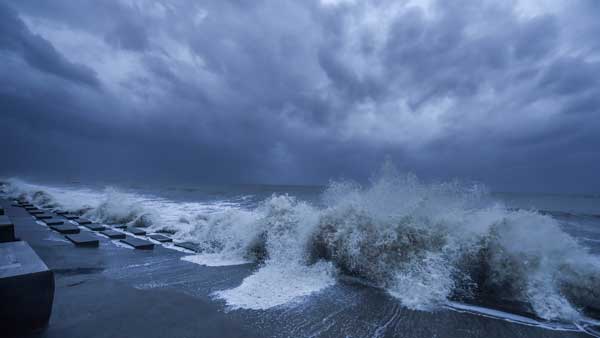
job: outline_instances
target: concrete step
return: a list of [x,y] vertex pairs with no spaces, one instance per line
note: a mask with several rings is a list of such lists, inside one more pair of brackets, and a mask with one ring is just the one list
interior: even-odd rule
[[71,225],[64,225],[60,224],[62,225],[52,225],[51,228],[52,229],[62,234],[76,234],[80,232],[80,230],[77,226]]
[[45,224],[49,226],[60,225],[64,224],[65,221],[61,219],[56,219],[50,218],[52,219],[44,219],[42,220]]
[[35,215],[35,218],[41,220],[51,219],[55,216],[50,214],[45,213],[43,214],[41,214]]
[[128,227],[127,226],[126,231],[138,236],[141,236],[146,235],[146,231],[145,230],[134,227]]
[[79,218],[79,216],[78,215],[70,214],[65,214],[61,215],[61,216],[69,220],[75,220]]
[[125,239],[121,239],[120,241],[135,248],[135,249],[146,250],[151,250],[154,248],[154,244],[151,242],[133,237],[126,237]]
[[158,241],[162,243],[168,242],[172,242],[172,239],[169,237],[159,234],[151,234],[147,236],[154,240]]
[[88,233],[78,233],[80,234],[76,234],[66,235],[65,238],[72,242],[77,246],[86,247],[98,247],[99,243],[99,241],[97,237]]
[[123,239],[127,236],[124,233],[113,230],[103,230],[105,231],[101,231],[100,233],[112,239]]
[[16,240],[14,232],[14,225],[11,219],[7,216],[6,215],[2,215],[1,217],[0,215],[0,243],[9,242],[15,241]]
[[92,222],[91,220],[83,218],[79,218],[74,220],[76,222],[80,225],[82,225],[91,224]]
[[84,226],[89,229],[93,231],[101,231],[106,230],[106,227],[103,225],[95,223],[88,223],[90,224],[85,224]]
[[46,326],[50,317],[54,295],[54,275],[26,242],[18,241],[7,243],[0,243],[0,327],[2,331],[1,336],[8,337],[14,334],[42,328]]
[[201,250],[198,244],[191,242],[178,242],[180,243],[175,243],[175,246],[179,247],[192,251],[196,252],[200,252]]

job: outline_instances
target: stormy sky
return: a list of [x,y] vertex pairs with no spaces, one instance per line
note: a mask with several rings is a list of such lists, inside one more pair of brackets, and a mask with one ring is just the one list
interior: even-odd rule
[[433,0],[311,1],[79,0],[0,0],[0,123],[1,129],[0,176],[188,182],[320,184],[337,177],[364,180],[389,157],[399,168],[429,180],[463,179],[482,181],[497,191],[600,192],[600,1],[437,1]]

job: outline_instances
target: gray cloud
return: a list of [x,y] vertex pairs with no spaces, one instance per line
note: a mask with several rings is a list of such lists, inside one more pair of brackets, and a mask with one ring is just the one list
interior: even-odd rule
[[67,1],[39,2],[26,0],[0,6],[0,74],[6,81],[0,87],[1,124],[12,126],[4,139],[6,164],[0,174],[25,174],[34,176],[121,179],[287,183],[322,183],[337,177],[364,179],[389,155],[400,168],[431,179],[465,178],[484,181],[497,190],[600,191],[600,153],[599,85],[600,47],[596,39],[600,26],[591,13],[597,6],[594,1],[547,2],[543,8],[512,2],[431,1],[426,3],[389,1],[322,3],[315,1],[248,2],[144,1]]
[[32,67],[41,71],[94,87],[99,86],[99,83],[93,71],[86,66],[70,62],[65,57],[55,50],[51,43],[37,35],[31,33],[29,30],[12,9],[0,4],[0,47],[6,52],[13,52],[18,54]]

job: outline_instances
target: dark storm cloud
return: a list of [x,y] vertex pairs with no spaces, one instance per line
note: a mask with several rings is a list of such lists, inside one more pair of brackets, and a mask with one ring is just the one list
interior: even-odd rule
[[600,171],[600,100],[600,45],[596,39],[600,26],[596,21],[597,5],[594,1],[546,2],[542,8],[534,2],[414,1],[308,1],[208,2],[186,1],[62,1],[42,2],[27,0],[0,4],[0,74],[4,80],[0,87],[0,121],[6,130],[3,173],[124,179],[292,183],[325,183],[330,177],[365,178],[388,156],[403,170],[411,170],[426,178],[445,179],[456,177],[481,180],[500,190],[600,191],[600,182],[595,173]]
[[137,24],[125,21],[120,23],[114,27],[114,29],[105,36],[105,39],[112,45],[118,48],[129,49],[135,51],[141,51],[148,47],[148,39],[144,28],[141,24]]
[[22,21],[18,17],[16,12],[3,4],[0,4],[0,47],[5,52],[13,52],[19,54],[30,66],[42,71],[67,79],[80,82],[95,87],[100,85],[93,71],[85,66],[70,62],[58,52],[54,48],[49,42],[39,36],[32,34]]

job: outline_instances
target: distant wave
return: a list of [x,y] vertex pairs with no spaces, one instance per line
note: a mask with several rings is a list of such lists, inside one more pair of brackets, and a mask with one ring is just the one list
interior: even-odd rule
[[237,288],[214,293],[234,308],[266,308],[279,305],[323,289],[333,284],[340,274],[357,278],[385,290],[408,308],[430,311],[445,307],[456,301],[529,313],[548,321],[582,322],[590,315],[597,316],[600,309],[600,260],[561,229],[557,220],[550,215],[530,210],[511,210],[494,200],[483,186],[456,183],[423,184],[414,175],[400,175],[387,166],[366,187],[350,182],[332,182],[322,197],[324,206],[318,207],[285,194],[271,196],[254,209],[246,209],[229,200],[210,203],[184,203],[109,188],[99,191],[34,185],[15,179],[7,180],[4,189],[11,196],[28,198],[36,203],[81,213],[99,222],[149,225],[151,230],[170,232],[176,239],[196,242],[212,258],[221,256],[228,261],[253,261],[261,263],[260,268]]
[[563,211],[549,210],[538,210],[538,212],[545,215],[549,215],[556,218],[573,218],[592,219],[596,219],[600,220],[600,214],[584,213],[576,213]]

